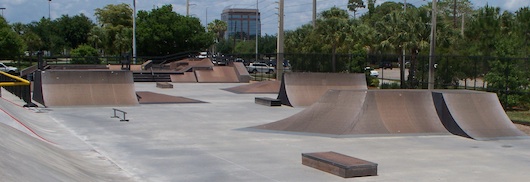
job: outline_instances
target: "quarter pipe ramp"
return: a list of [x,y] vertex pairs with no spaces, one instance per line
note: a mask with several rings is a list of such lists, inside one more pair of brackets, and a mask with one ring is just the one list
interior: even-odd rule
[[290,117],[274,122],[253,127],[252,128],[259,129],[296,132],[337,135],[398,134],[454,134],[478,140],[487,140],[511,138],[528,138],[528,136],[517,129],[506,115],[495,94],[490,93],[460,90],[437,90],[433,91],[427,90],[329,90],[318,101],[302,111]]
[[438,118],[436,112],[430,92],[415,90],[330,90],[324,94],[320,100],[304,110],[292,116],[279,121],[263,125],[257,126],[254,128],[263,129],[327,134],[340,135],[367,134],[421,133],[448,133]]
[[456,92],[440,92],[433,94],[437,103],[439,116],[446,127],[453,134],[471,138],[478,140],[488,140],[510,138],[527,138],[528,136],[516,128],[516,127],[505,113],[496,94],[492,93],[480,92],[454,93]]
[[297,107],[306,107],[316,102],[324,93],[330,89],[343,90],[356,90],[360,89],[365,90],[367,89],[365,74],[337,73],[303,73],[291,72],[283,74],[283,77],[278,97],[282,102],[285,105]]
[[119,106],[134,105],[138,105],[138,101],[136,96],[133,79],[132,72],[126,71],[90,70],[92,71],[78,70],[49,70],[36,73],[35,87],[39,87],[34,90],[34,99],[38,102],[46,106],[96,106],[115,105]]

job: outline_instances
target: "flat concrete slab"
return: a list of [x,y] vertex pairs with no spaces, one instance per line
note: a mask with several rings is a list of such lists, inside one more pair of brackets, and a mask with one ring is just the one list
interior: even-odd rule
[[[530,178],[530,139],[512,140],[479,141],[452,135],[414,135],[352,136],[335,138],[324,136],[251,131],[246,128],[279,120],[298,113],[304,108],[282,107],[265,107],[254,103],[254,98],[260,96],[275,98],[276,94],[235,94],[220,89],[241,85],[241,83],[174,83],[174,89],[159,89],[152,83],[135,83],[135,91],[147,91],[199,100],[206,102],[201,104],[152,104],[117,108],[126,111],[129,122],[120,122],[112,117],[112,107],[97,107],[53,108],[37,115],[42,119],[49,118],[42,133],[51,132],[55,129],[70,131],[69,137],[76,137],[79,142],[72,141],[63,145],[79,145],[73,148],[88,147],[113,163],[137,181],[342,181],[346,179],[301,165],[300,154],[317,151],[333,151],[346,155],[378,163],[378,176],[355,178],[356,181],[525,181]],[[41,135],[57,143],[63,143],[59,134]]]

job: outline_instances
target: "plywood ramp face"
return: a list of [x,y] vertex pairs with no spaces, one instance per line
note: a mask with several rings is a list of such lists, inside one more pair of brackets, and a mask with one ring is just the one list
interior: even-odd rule
[[487,93],[482,93],[467,94],[463,93],[442,93],[449,115],[443,118],[444,122],[453,122],[469,137],[478,140],[488,140],[508,138],[528,138],[528,136],[519,130],[512,122],[506,114],[501,105],[496,94],[492,93]]
[[237,77],[238,75],[239,82],[244,83],[249,83],[251,79],[251,77],[248,71],[243,63],[239,62],[234,62],[230,65],[233,66],[236,72]]
[[228,66],[216,66],[211,70],[195,70],[195,74],[198,82],[207,83],[238,83],[239,81],[238,77],[235,72],[235,68]]
[[366,96],[366,92],[356,92],[356,94],[351,94],[351,92],[333,90],[329,90],[319,101],[300,112],[292,116],[279,121],[254,127],[258,129],[277,130],[286,131],[303,132],[329,134],[334,134],[338,135],[343,134],[348,131],[355,125],[354,119],[359,115]]
[[292,72],[288,73],[285,73],[283,77],[283,81],[278,98],[281,99],[283,104],[298,107],[305,107],[314,103],[327,91],[331,89],[340,90],[354,90],[359,89],[366,90],[367,88],[365,74],[337,73],[303,73]]
[[290,117],[271,123],[254,127],[260,129],[314,133],[340,135],[371,134],[426,133],[448,133],[438,118],[431,96],[431,92],[427,91],[383,90],[329,90],[318,101],[302,111]]
[[181,74],[174,74],[170,75],[171,82],[176,83],[193,83],[197,82],[197,79],[194,72],[185,72]]
[[46,71],[42,72],[42,88],[44,103],[47,106],[111,106],[115,105],[119,106],[124,105],[137,105],[138,101],[136,96],[132,74],[130,71],[79,71]]
[[430,133],[447,132],[438,117],[430,91],[422,90],[395,90],[393,91],[372,91],[374,94],[376,109],[379,113],[381,120],[388,131],[388,133]]

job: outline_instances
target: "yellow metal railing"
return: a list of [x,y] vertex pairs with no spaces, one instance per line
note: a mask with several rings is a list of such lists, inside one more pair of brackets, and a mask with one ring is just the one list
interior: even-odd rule
[[5,76],[13,79],[19,82],[0,82],[0,86],[23,86],[30,85],[30,82],[27,80],[10,74],[2,71],[0,71],[0,75],[1,74]]

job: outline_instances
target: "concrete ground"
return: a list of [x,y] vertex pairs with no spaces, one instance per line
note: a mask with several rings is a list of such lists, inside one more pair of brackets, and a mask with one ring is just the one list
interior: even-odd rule
[[[41,117],[49,117],[53,122],[49,123],[49,130],[62,128],[71,132],[81,143],[75,145],[87,145],[120,168],[137,181],[384,181],[527,181],[530,177],[530,140],[477,141],[453,135],[414,135],[368,136],[334,138],[305,134],[280,133],[251,130],[245,128],[279,120],[303,110],[303,108],[279,107],[270,107],[254,104],[254,97],[258,96],[277,97],[275,94],[235,94],[220,89],[241,85],[237,83],[226,84],[214,83],[174,83],[174,89],[164,89],[156,88],[154,83],[135,83],[136,91],[148,91],[200,100],[208,103],[142,105],[131,107],[117,107],[127,113],[128,122],[121,122],[115,118],[111,118],[113,107],[73,107],[53,108],[42,110]],[[301,153],[332,151],[373,162],[378,164],[378,176],[364,177],[346,179],[302,165]]]

